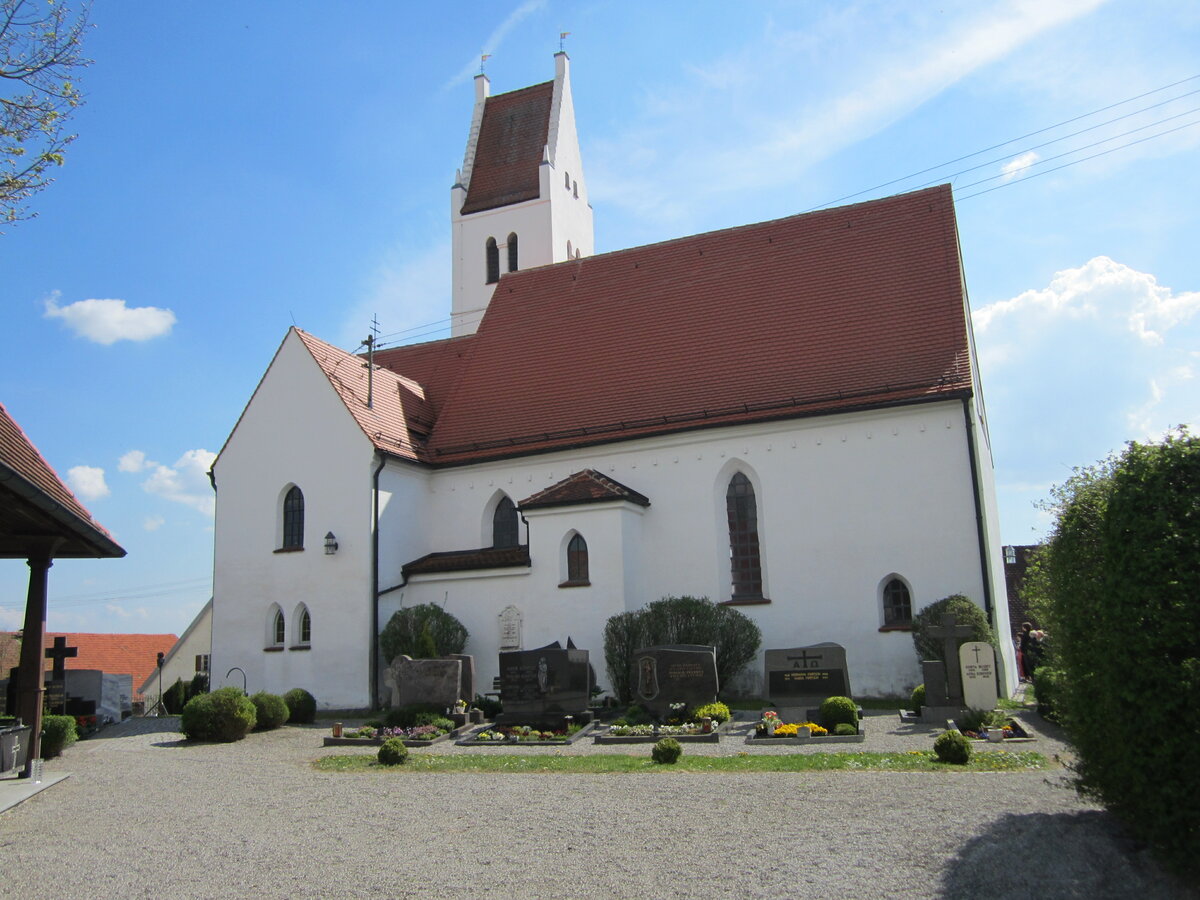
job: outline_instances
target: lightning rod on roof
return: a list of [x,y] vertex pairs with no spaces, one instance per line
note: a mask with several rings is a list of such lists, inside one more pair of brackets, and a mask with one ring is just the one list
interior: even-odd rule
[[374,368],[373,357],[374,349],[379,331],[379,326],[377,316],[373,314],[370,333],[364,341],[367,348],[367,361],[366,365],[368,377],[367,390],[367,397],[366,404],[368,409],[373,409],[373,374]]
[[560,39],[560,46],[559,51],[562,52],[564,51],[564,44],[565,40],[572,32],[560,32],[559,41]]

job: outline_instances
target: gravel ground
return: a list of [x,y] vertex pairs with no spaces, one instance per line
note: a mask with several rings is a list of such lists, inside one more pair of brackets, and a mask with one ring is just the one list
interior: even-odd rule
[[[522,897],[798,897],[1169,898],[1196,896],[1168,879],[1107,814],[1077,798],[1061,768],[1025,773],[884,773],[704,774],[667,770],[631,775],[324,773],[311,768],[314,757],[348,751],[320,746],[328,726],[291,726],[228,745],[190,745],[177,733],[178,719],[132,719],[70,749],[46,771],[70,771],[73,776],[0,816],[0,895],[25,898],[116,897],[460,897],[482,894]],[[870,713],[865,745],[841,745],[840,750],[929,749],[934,730],[900,725],[896,714]],[[1022,714],[1040,740],[1021,747],[1066,759],[1070,748],[1035,716]],[[648,745],[596,747],[586,738],[570,748],[519,748],[522,753],[648,752]],[[737,754],[746,744],[729,736],[717,745],[685,745],[686,754]],[[507,753],[507,748],[462,748],[444,744],[414,753]]]

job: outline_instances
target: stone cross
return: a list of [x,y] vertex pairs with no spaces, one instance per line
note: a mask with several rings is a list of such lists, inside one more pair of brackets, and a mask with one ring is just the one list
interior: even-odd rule
[[969,638],[974,631],[971,625],[958,625],[956,615],[947,614],[942,617],[940,625],[927,629],[927,633],[930,637],[943,639],[945,667],[948,690],[951,701],[961,702],[963,696],[961,672],[958,663],[958,644],[960,639]]
[[66,647],[66,638],[60,635],[54,639],[53,648],[45,648],[45,657],[53,660],[52,677],[54,681],[63,681],[65,677],[65,662],[66,658],[78,657],[78,647]]

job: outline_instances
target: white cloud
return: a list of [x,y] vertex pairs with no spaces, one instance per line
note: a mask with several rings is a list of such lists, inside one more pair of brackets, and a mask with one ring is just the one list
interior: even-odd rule
[[45,318],[61,318],[75,335],[103,345],[110,345],[120,340],[145,341],[168,334],[177,320],[172,310],[153,307],[128,308],[122,299],[86,299],[61,307],[57,303],[59,294],[55,292],[45,303]]
[[145,531],[152,532],[157,530],[167,521],[162,516],[156,515],[148,516],[143,520],[143,527]]
[[1033,151],[1029,151],[1016,157],[1003,165],[1001,168],[1004,182],[1012,181],[1020,175],[1023,171],[1031,166],[1040,159],[1040,155]]
[[120,472],[135,473],[143,471],[148,465],[152,466],[156,464],[148,461],[144,452],[139,450],[132,450],[121,456],[118,462],[118,468]]
[[547,0],[527,0],[509,14],[503,21],[487,38],[482,45],[480,55],[469,60],[460,71],[443,85],[443,90],[473,78],[478,72],[482,55],[490,55],[496,52],[509,32],[518,24],[532,13],[545,7]]
[[148,618],[148,611],[143,607],[139,607],[133,610],[126,609],[124,606],[116,603],[106,603],[105,608],[106,612],[111,615],[121,619],[129,619],[131,618],[144,619]]
[[103,468],[87,466],[75,466],[68,470],[66,479],[73,492],[82,500],[91,501],[100,499],[109,496],[111,492],[105,481],[105,473]]
[[215,453],[202,449],[186,451],[172,467],[161,465],[154,466],[150,475],[143,483],[143,489],[173,502],[181,503],[209,516],[215,513],[215,499],[207,473],[216,457]]

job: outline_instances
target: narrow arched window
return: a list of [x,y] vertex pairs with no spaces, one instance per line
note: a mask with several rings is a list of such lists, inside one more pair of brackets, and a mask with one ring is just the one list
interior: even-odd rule
[[564,172],[564,182],[567,189],[570,189],[571,185],[571,180],[569,172]]
[[299,643],[302,645],[309,645],[311,641],[311,617],[309,612],[306,608],[301,611],[299,626]]
[[302,492],[297,486],[293,485],[287,492],[284,499],[283,508],[282,549],[289,550],[302,549],[304,544],[304,500]]
[[573,258],[573,252],[572,243],[569,239],[566,246],[567,250],[567,260]]
[[910,625],[912,621],[910,592],[906,584],[900,578],[892,578],[885,586],[883,592],[883,602],[884,622],[885,626],[902,625]]
[[273,643],[276,645],[284,645],[286,633],[285,620],[283,612],[277,609],[274,614],[273,629]]
[[572,181],[572,185],[573,197],[578,198],[577,182]]
[[486,242],[486,283],[490,284],[498,281],[500,276],[499,259],[499,255],[497,243],[493,237],[489,237]]
[[518,546],[518,516],[516,508],[512,501],[507,497],[503,497],[496,506],[493,516],[493,548],[509,548]]
[[568,543],[567,552],[567,579],[569,583],[576,584],[588,583],[589,579],[588,558],[588,550],[586,542],[581,535],[575,534]]
[[518,236],[514,233],[509,233],[507,240],[508,272],[514,272],[518,270]]
[[737,472],[731,480],[726,493],[727,515],[730,539],[730,555],[733,599],[762,598],[762,582],[756,500],[751,482],[743,473]]

